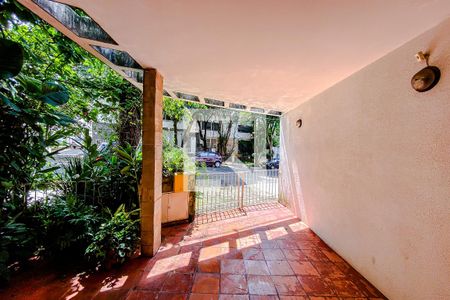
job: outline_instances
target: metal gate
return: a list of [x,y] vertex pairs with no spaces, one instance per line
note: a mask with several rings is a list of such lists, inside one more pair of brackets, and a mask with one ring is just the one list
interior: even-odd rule
[[278,169],[261,170],[213,173],[200,173],[196,175],[196,215],[201,215],[220,212],[223,212],[248,206],[274,202],[278,202]]

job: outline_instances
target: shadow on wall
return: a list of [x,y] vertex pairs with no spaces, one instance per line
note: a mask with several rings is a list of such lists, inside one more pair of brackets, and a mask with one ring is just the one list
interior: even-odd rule
[[303,195],[300,176],[300,167],[297,163],[297,159],[291,159],[286,147],[289,142],[294,142],[286,140],[291,135],[290,131],[295,130],[299,130],[289,119],[281,117],[280,142],[280,198],[280,202],[288,206],[303,222],[307,223],[308,222],[303,199]]
[[[283,195],[291,203],[296,201],[303,221],[333,249],[358,271],[372,282],[390,299],[450,299],[449,247],[450,243],[450,200],[450,155],[450,107],[449,103],[450,87],[450,17],[443,22],[283,115],[282,136],[284,163],[281,168]],[[424,93],[418,93],[411,86],[411,77],[425,65],[417,62],[413,55],[422,50],[430,53],[430,64],[439,67],[442,75],[438,84],[432,89]],[[305,122],[301,128],[296,127],[295,123],[301,115]]]

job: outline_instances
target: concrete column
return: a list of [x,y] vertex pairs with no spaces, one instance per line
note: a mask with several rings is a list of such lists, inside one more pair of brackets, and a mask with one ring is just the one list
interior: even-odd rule
[[162,111],[163,89],[163,79],[156,69],[149,69],[144,71],[143,96],[142,149],[142,180],[141,178],[142,189],[140,202],[141,232],[141,251],[143,256],[151,256],[155,255],[161,243],[161,209],[162,187]]

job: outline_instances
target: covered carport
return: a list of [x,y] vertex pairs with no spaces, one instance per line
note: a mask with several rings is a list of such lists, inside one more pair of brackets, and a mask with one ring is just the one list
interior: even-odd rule
[[[328,1],[171,1],[112,0],[82,1],[18,0],[25,6],[128,79],[144,91],[143,130],[143,167],[141,211],[142,250],[145,255],[155,255],[160,243],[161,221],[161,198],[162,98],[164,94],[190,101],[282,116],[282,193],[297,215],[330,246],[391,299],[444,299],[450,296],[448,285],[450,188],[449,132],[450,108],[448,101],[450,82],[447,75],[450,64],[450,3],[444,0],[428,1],[343,1],[339,3]],[[438,66],[442,77],[434,89],[423,93],[414,92],[410,82],[414,74],[427,64]],[[427,61],[417,62],[414,55],[422,50],[428,57]]]

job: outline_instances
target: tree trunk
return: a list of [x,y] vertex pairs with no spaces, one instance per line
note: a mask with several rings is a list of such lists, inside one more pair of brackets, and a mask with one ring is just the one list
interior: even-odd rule
[[178,130],[178,122],[177,120],[173,120],[174,134],[174,143],[177,147],[178,145],[178,134],[177,136]]
[[267,125],[266,144],[266,148],[268,149],[267,154],[267,158],[268,160],[272,160],[273,156],[273,136],[275,133],[275,131],[274,124],[270,123]]
[[273,159],[273,142],[272,138],[269,138],[268,141],[268,159],[271,160]]
[[219,135],[218,142],[218,151],[222,156],[227,157],[228,155],[227,150],[227,146],[231,132],[232,124],[233,124],[232,120],[229,121],[227,125],[226,130],[223,130],[223,125],[222,121],[219,122],[219,126],[218,135]]
[[207,140],[206,133],[207,130],[205,129],[202,140],[203,142],[203,150],[206,151],[208,150],[207,144]]
[[117,131],[120,145],[124,146],[128,143],[135,149],[139,144],[141,136],[141,109],[139,101],[139,98],[136,97],[127,93],[127,87],[123,85],[123,89],[120,98],[119,102],[120,108],[119,119]]
[[205,124],[204,129],[203,129],[201,125],[202,125],[202,121],[197,120],[197,122],[199,129],[199,133],[200,139],[202,143],[202,147],[203,151],[207,151],[207,140],[206,136],[207,128],[207,122],[203,123]]

